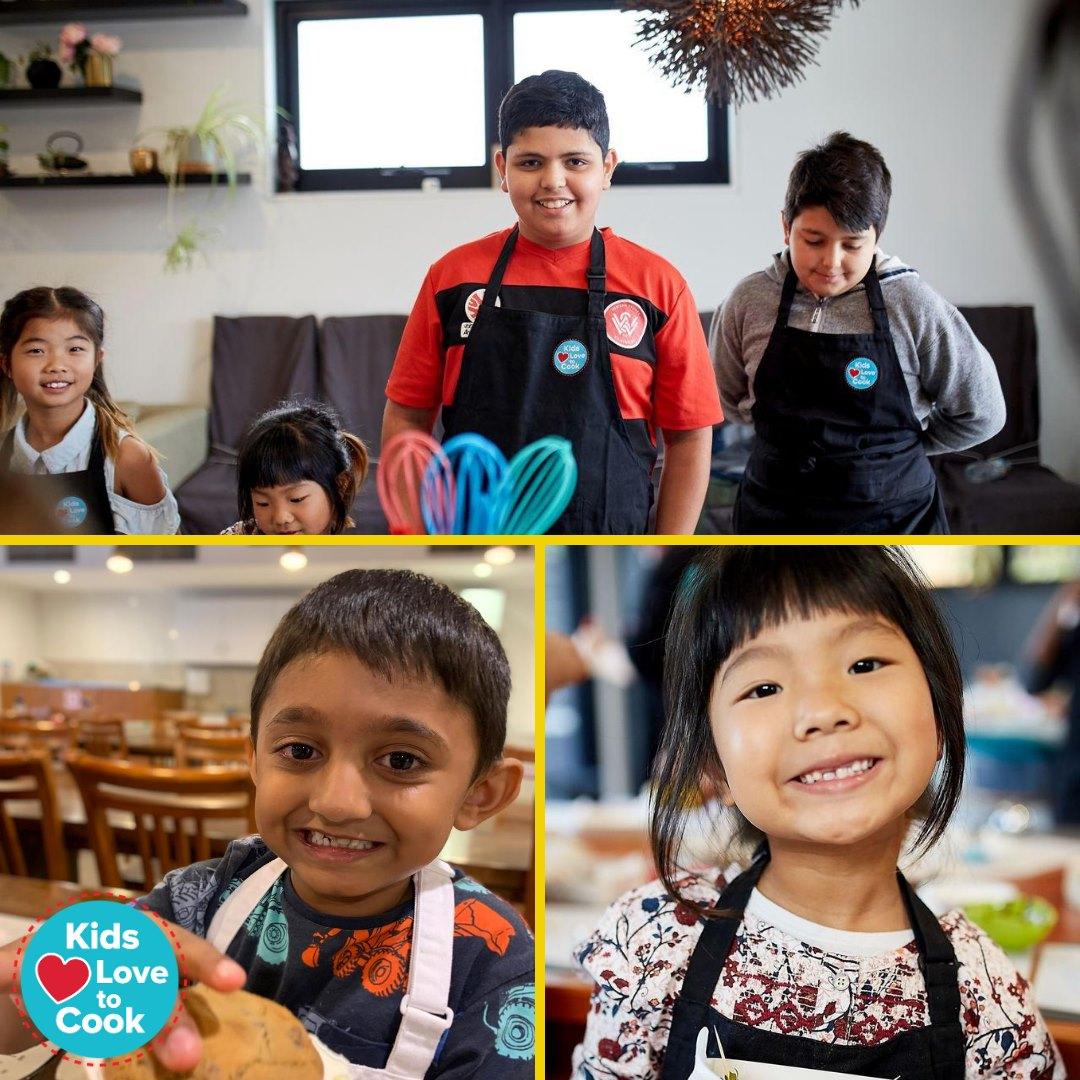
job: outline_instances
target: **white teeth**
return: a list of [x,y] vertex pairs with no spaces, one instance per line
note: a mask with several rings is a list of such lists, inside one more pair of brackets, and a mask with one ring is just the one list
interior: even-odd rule
[[55,389],[65,388],[70,385],[70,383],[64,382],[51,382],[44,384],[46,388],[57,388]]
[[840,767],[834,770],[828,770],[812,771],[802,775],[797,778],[800,783],[810,785],[820,782],[846,778],[860,774],[869,770],[874,764],[874,759],[862,759]]
[[367,840],[334,838],[315,830],[307,830],[308,842],[320,846],[327,846],[347,848],[357,850],[365,850],[375,847],[374,843]]
[[571,204],[571,200],[540,200],[540,205],[546,208],[555,209],[562,208]]

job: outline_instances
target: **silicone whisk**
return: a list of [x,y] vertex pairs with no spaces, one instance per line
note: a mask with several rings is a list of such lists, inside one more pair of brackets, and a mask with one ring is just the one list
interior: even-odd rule
[[444,443],[443,449],[453,468],[456,486],[456,501],[453,532],[465,534],[487,534],[495,531],[494,520],[495,500],[507,468],[506,458],[496,445],[486,438],[475,433],[464,433],[452,437]]
[[400,535],[449,532],[453,529],[456,498],[454,475],[450,462],[439,443],[428,434],[416,431],[404,431],[390,439],[382,449],[376,479],[378,496],[393,534]]
[[496,500],[493,524],[499,534],[544,534],[559,518],[573,495],[577,482],[577,465],[569,441],[559,436],[548,436],[524,447],[510,460]]

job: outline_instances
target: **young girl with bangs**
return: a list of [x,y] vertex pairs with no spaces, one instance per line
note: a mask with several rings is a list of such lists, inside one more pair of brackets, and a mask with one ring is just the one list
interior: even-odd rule
[[[660,879],[618,899],[577,955],[596,985],[584,1042],[575,1053],[575,1077],[695,1080],[737,1075],[743,1080],[790,1076],[840,1076],[948,1080],[982,1077],[1060,1080],[1066,1073],[1025,982],[999,948],[958,910],[936,917],[917,896],[897,866],[941,838],[961,793],[964,759],[962,679],[948,629],[917,569],[899,548],[760,547],[708,549],[687,569],[673,608],[665,654],[667,720],[656,765],[650,839]],[[678,864],[688,810],[704,792],[715,792],[732,819],[733,846],[710,868],[690,870]],[[752,857],[732,866],[737,846]]]
[[240,520],[223,531],[223,535],[258,535],[339,534],[354,525],[349,513],[368,471],[368,454],[361,439],[342,429],[336,413],[327,405],[313,401],[283,402],[257,418],[246,431],[238,456],[238,497]]
[[[20,531],[98,533],[175,533],[179,525],[178,507],[153,449],[137,436],[131,422],[111,397],[104,378],[104,315],[99,305],[77,289],[39,287],[23,291],[6,302],[0,320],[0,471],[21,474],[18,489],[26,494],[11,521],[18,520]],[[0,520],[0,532],[12,528]]]

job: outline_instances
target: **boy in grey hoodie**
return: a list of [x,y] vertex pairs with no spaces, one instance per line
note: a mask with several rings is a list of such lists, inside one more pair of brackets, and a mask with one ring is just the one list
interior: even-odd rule
[[994,363],[956,308],[928,286],[914,269],[876,247],[888,212],[892,178],[878,150],[840,131],[800,156],[791,174],[782,219],[786,249],[767,269],[743,279],[713,317],[710,345],[725,414],[755,425],[755,443],[736,505],[735,524],[737,532],[908,533],[947,532],[946,517],[926,455],[968,448],[993,436],[1005,423],[1005,406]]

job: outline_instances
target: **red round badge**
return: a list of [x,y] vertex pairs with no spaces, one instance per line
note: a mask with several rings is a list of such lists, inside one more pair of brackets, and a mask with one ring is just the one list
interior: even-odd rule
[[605,310],[605,317],[607,336],[612,343],[623,348],[632,349],[640,343],[647,327],[647,317],[641,305],[631,299],[621,299],[610,304]]
[[[465,303],[465,313],[467,318],[470,322],[474,322],[483,300],[485,293],[484,287],[471,291]],[[501,306],[501,297],[496,297],[495,306]]]

